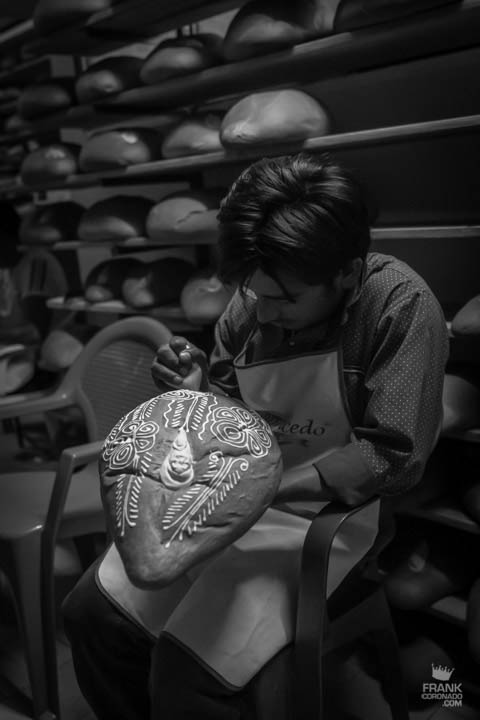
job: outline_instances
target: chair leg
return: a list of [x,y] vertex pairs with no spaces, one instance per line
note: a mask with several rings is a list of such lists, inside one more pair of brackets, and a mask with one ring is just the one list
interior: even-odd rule
[[[48,665],[46,661],[42,606],[41,599],[42,595],[41,532],[36,532],[8,544],[8,567],[4,567],[12,587],[20,631],[25,651],[32,696],[34,720],[47,720],[47,718],[55,718],[49,701],[48,682]],[[4,543],[1,548],[3,555]]]
[[387,601],[383,592],[378,603],[377,614],[378,626],[372,633],[382,668],[384,694],[390,706],[393,720],[409,720],[408,700],[404,685],[397,638]]

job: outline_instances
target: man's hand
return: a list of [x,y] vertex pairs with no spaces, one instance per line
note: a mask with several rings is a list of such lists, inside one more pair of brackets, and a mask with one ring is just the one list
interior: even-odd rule
[[167,388],[199,390],[204,391],[208,390],[208,365],[206,356],[204,352],[190,343],[184,337],[173,336],[168,344],[161,345],[158,349],[151,370],[153,379],[158,388],[163,391]]

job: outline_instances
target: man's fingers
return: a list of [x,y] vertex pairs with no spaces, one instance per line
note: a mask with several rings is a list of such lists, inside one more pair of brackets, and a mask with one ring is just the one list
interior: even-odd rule
[[208,362],[205,353],[194,345],[190,344],[186,338],[179,336],[174,336],[168,345],[164,345],[158,348],[156,356],[151,369],[153,379],[158,386],[166,385],[169,387],[177,387],[181,385],[183,381],[191,372],[195,364],[198,364],[202,374],[201,386],[208,386]]
[[154,381],[158,386],[165,385],[172,387],[177,387],[182,383],[183,377],[176,371],[170,369],[164,365],[154,362],[151,367],[151,371]]
[[169,345],[172,350],[178,355],[186,348],[191,346],[187,339],[181,336],[175,336],[171,338]]

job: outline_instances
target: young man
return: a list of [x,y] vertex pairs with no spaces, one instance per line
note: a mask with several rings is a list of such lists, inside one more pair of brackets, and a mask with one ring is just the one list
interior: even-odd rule
[[120,562],[108,554],[97,568],[96,581],[91,569],[65,603],[66,624],[81,688],[100,719],[249,719],[251,709],[243,689],[292,642],[299,561],[312,510],[333,499],[352,506],[371,500],[332,550],[328,586],[329,594],[378,540],[380,504],[417,484],[437,438],[441,421],[443,376],[447,355],[447,333],[441,309],[428,287],[412,269],[394,258],[368,252],[370,240],[368,214],[359,187],[345,171],[329,159],[298,155],[258,161],[242,173],[224,200],[220,212],[220,273],[224,280],[238,283],[238,289],[216,327],[215,344],[208,366],[204,353],[179,336],[159,349],[151,371],[159,388],[208,389],[240,398],[268,419],[280,442],[285,470],[275,504],[245,535],[174,588],[141,590],[130,585]]

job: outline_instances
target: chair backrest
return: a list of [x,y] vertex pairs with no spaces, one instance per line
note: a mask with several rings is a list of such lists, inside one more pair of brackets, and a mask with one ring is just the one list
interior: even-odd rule
[[137,405],[155,395],[156,391],[150,371],[156,349],[162,344],[168,342],[172,334],[168,328],[156,319],[142,316],[136,316],[117,321],[99,331],[88,343],[64,377],[61,386],[83,411],[90,441],[103,439],[122,416]]

